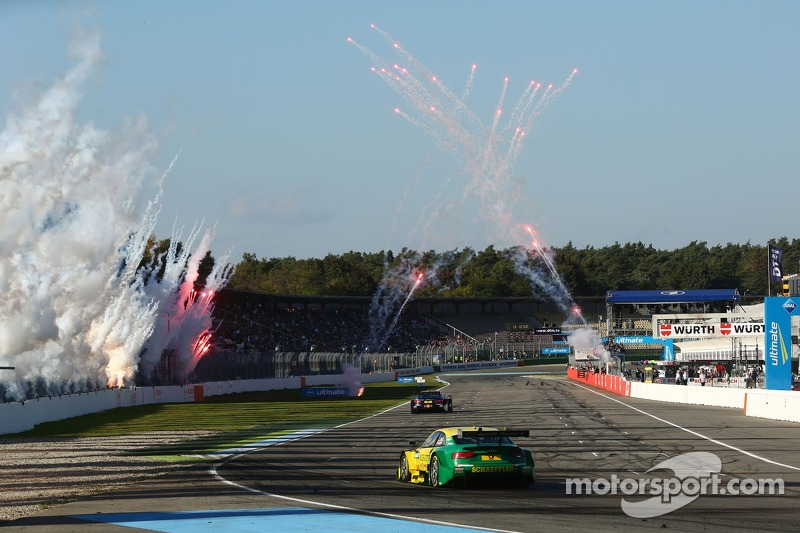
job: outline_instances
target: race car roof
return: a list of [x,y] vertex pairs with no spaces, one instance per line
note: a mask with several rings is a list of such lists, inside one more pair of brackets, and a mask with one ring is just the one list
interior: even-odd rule
[[508,428],[480,427],[473,426],[471,427],[454,427],[442,428],[438,430],[450,437],[456,436],[473,437],[494,437],[498,436],[517,437],[529,437],[529,430],[516,430]]

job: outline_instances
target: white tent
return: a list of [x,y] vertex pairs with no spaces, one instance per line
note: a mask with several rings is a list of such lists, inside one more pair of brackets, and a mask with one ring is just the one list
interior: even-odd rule
[[730,338],[711,338],[701,340],[675,343],[676,361],[708,361],[729,360],[733,358],[734,350],[738,359],[739,358],[755,361],[764,358],[764,336],[739,338],[736,342]]

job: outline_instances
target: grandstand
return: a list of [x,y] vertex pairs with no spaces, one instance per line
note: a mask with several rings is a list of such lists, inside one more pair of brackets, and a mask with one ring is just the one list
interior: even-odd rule
[[[609,291],[605,298],[581,299],[578,304],[587,323],[565,324],[568,317],[549,302],[533,298],[436,298],[411,300],[382,351],[386,353],[361,363],[367,370],[397,368],[419,361],[435,363],[511,357],[528,358],[564,350],[564,338],[574,328],[587,326],[609,339],[613,346],[627,353],[661,357],[665,344],[652,338],[652,315],[666,312],[728,310],[738,299],[738,292],[734,291]],[[297,372],[325,373],[339,370],[349,359],[327,354],[350,354],[350,364],[368,349],[370,297],[314,297],[260,294],[226,290],[219,295],[214,315],[215,351],[198,370],[205,372],[230,375],[283,374]],[[291,358],[270,363],[266,358]],[[748,354],[748,346],[742,346],[741,353]]]
[[[423,355],[427,360],[440,362],[504,357],[508,356],[531,357],[540,354],[543,348],[561,345],[561,335],[534,335],[536,329],[543,328],[559,328],[567,316],[554,308],[552,303],[534,298],[433,298],[411,300],[398,323],[396,332],[388,339],[385,351],[400,354],[414,353]],[[217,295],[214,316],[214,351],[219,353],[264,354],[287,352],[363,353],[369,331],[368,312],[373,300],[363,297],[316,297],[255,293],[225,289]],[[252,368],[259,365],[245,358],[228,355],[228,359],[218,358],[217,370],[208,370],[206,366],[200,367],[206,371],[221,371],[231,365],[237,368]],[[589,325],[598,330],[603,318],[596,313],[603,305],[602,299],[594,298],[579,302],[586,315],[598,318]]]
[[[527,358],[558,353],[565,349],[564,338],[575,327],[590,327],[614,347],[626,353],[660,358],[665,349],[663,341],[653,339],[652,316],[664,313],[728,311],[738,302],[738,291],[609,291],[605,298],[589,298],[578,301],[587,324],[565,324],[568,317],[549,302],[533,298],[425,298],[410,301],[381,353],[363,357],[368,350],[370,297],[317,297],[263,294],[226,290],[218,295],[214,317],[214,349],[198,367],[198,372],[231,379],[265,375],[297,375],[340,371],[343,365],[357,363],[366,371],[393,369],[424,362],[429,364],[510,357]],[[761,347],[742,343],[736,349],[744,359],[752,357]],[[700,360],[716,357],[726,349],[709,346],[705,353],[697,352]],[[170,380],[170,364],[167,356],[163,378]]]

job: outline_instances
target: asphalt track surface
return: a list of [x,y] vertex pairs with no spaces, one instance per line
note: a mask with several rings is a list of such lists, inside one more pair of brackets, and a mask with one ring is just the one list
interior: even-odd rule
[[[192,468],[122,490],[55,507],[7,525],[11,531],[130,531],[129,527],[173,531],[229,530],[252,531],[461,531],[478,528],[494,531],[590,531],[662,529],[685,531],[800,531],[800,425],[745,417],[739,410],[670,404],[619,397],[560,378],[502,372],[441,376],[451,384],[444,391],[453,396],[454,412],[411,415],[406,404],[385,413],[278,445],[231,457],[212,468]],[[533,451],[536,463],[536,483],[524,490],[496,486],[455,489],[406,484],[394,479],[400,453],[410,440],[421,442],[437,428],[456,425],[501,426],[531,430],[531,438],[514,440]],[[646,472],[664,460],[690,452],[711,452],[722,460],[722,481],[766,478],[783,479],[785,494],[766,496],[701,495],[686,505],[656,518],[633,518],[622,511],[621,500],[642,501],[646,496],[566,494],[566,478],[592,479],[672,477],[672,471]],[[86,520],[75,516],[125,523],[128,527]],[[109,513],[127,513],[121,518]]]

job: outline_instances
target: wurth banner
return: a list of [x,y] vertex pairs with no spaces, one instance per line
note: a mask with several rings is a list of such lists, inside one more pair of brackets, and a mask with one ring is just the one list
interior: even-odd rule
[[792,298],[778,297],[766,297],[765,302],[765,323],[767,327],[765,335],[765,368],[766,388],[773,390],[791,390],[791,355],[792,351],[791,336],[791,316],[800,316],[800,309],[797,304]]
[[770,281],[781,281],[783,277],[782,260],[782,250],[771,245],[768,245],[769,255],[769,277]]
[[653,336],[660,339],[702,338],[747,337],[755,337],[764,335],[765,331],[764,323],[737,323],[715,322],[706,322],[699,324],[675,324],[660,322]]

